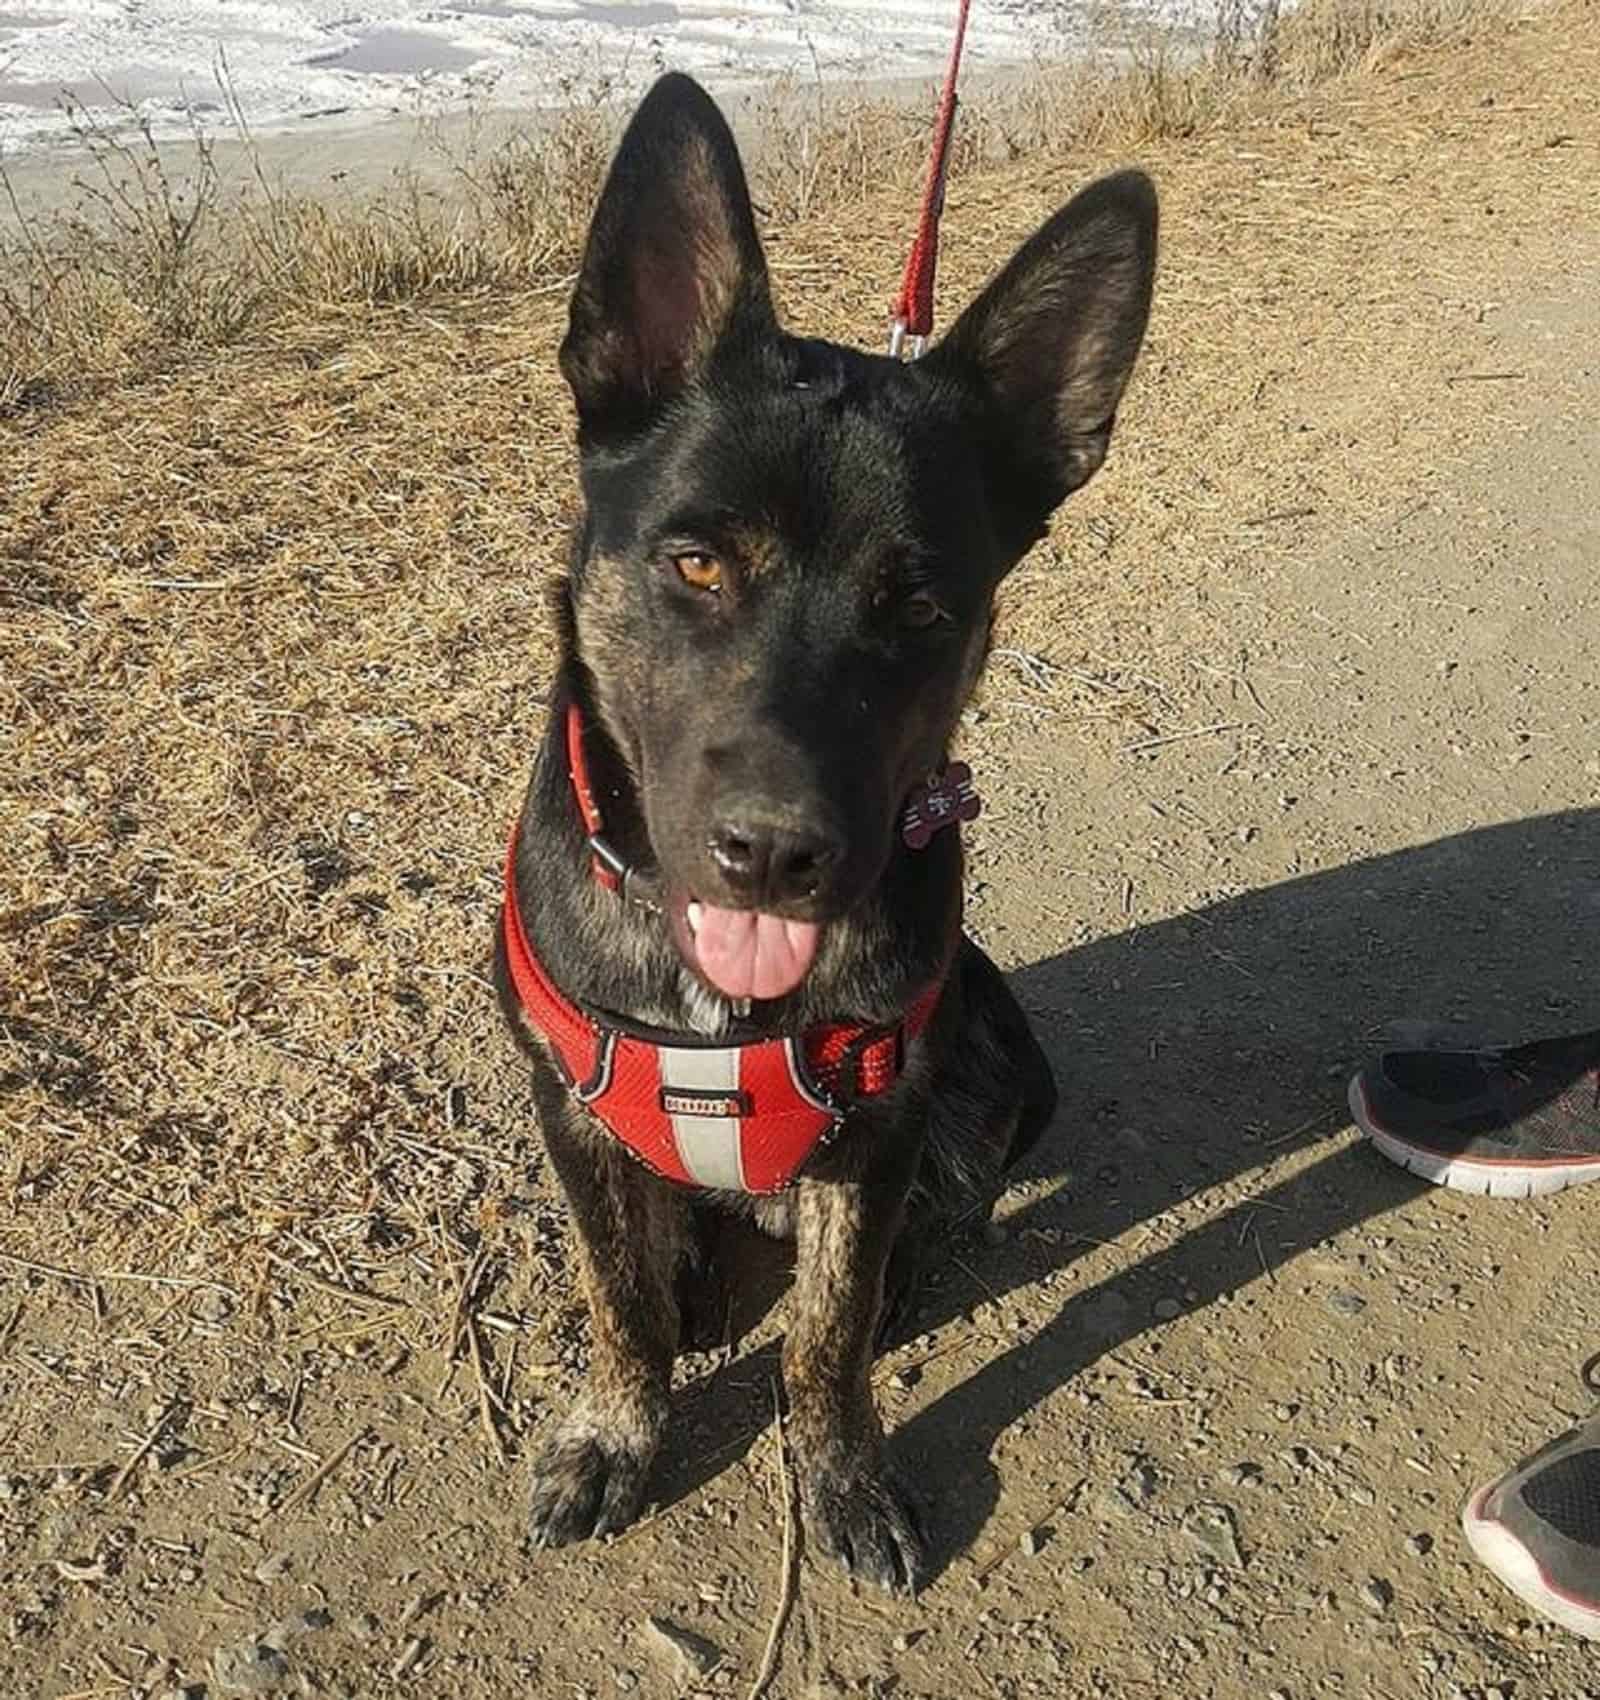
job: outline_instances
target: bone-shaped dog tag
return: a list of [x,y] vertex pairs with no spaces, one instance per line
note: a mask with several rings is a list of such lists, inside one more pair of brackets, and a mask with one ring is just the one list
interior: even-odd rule
[[982,803],[973,785],[970,766],[960,761],[951,763],[939,774],[913,790],[907,802],[902,821],[902,838],[913,849],[923,849],[936,833],[947,827],[978,817]]

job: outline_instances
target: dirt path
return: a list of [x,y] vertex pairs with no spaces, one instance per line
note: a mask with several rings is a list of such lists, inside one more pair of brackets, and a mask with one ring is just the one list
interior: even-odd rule
[[[914,1605],[857,1596],[806,1558],[773,1700],[1194,1696],[1236,1700],[1595,1700],[1600,1676],[1586,1647],[1535,1622],[1466,1560],[1455,1519],[1465,1492],[1585,1408],[1600,1191],[1508,1204],[1424,1190],[1355,1142],[1342,1104],[1345,1075],[1383,1037],[1437,1027],[1493,1037],[1600,1023],[1600,486],[1599,52],[1582,6],[1493,44],[1417,63],[1246,131],[1165,149],[1169,236],[1162,310],[1115,464],[1011,589],[1002,651],[968,733],[989,808],[974,837],[972,925],[1013,973],[1067,1088],[1053,1140],[928,1300],[925,1335],[879,1365],[897,1457],[926,1491],[940,1573]],[[498,503],[537,526],[561,504],[562,420],[546,368],[552,309],[538,301],[474,329],[358,327],[329,347],[244,356],[231,384],[191,374],[77,420],[16,430],[6,544],[34,572],[4,652],[18,691],[18,906],[5,916],[9,1216],[0,1223],[0,1694],[46,1699],[258,1692],[653,1700],[749,1691],[778,1591],[782,1500],[772,1432],[776,1270],[756,1260],[728,1352],[690,1361],[652,1517],[604,1551],[522,1553],[519,1459],[569,1394],[586,1350],[556,1207],[475,964],[494,901],[492,848],[518,781],[504,770],[543,642],[525,555],[483,518]],[[778,273],[812,320],[860,322],[872,281],[827,270],[884,209],[784,243]],[[970,271],[1009,246],[1063,174],[961,186]],[[655,1613],[705,1639],[723,1661],[701,1673],[640,1626]],[[150,587],[242,572],[234,613]],[[146,535],[149,488],[177,490],[169,532]],[[244,447],[231,426],[266,408],[279,435]],[[441,518],[424,497],[449,481],[478,484]],[[512,671],[483,657],[516,641],[536,657]],[[255,455],[238,497],[220,467]]]

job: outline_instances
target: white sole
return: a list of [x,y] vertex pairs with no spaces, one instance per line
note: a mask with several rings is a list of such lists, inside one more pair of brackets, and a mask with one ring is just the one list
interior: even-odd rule
[[1467,1540],[1477,1558],[1524,1602],[1542,1615],[1581,1637],[1600,1640],[1600,1609],[1585,1607],[1554,1590],[1545,1579],[1536,1561],[1523,1545],[1500,1524],[1482,1517],[1481,1508],[1493,1485],[1475,1493],[1462,1512],[1462,1527]]
[[1386,1131],[1372,1119],[1358,1075],[1349,1083],[1348,1100],[1354,1122],[1385,1158],[1432,1184],[1475,1195],[1517,1199],[1551,1195],[1590,1181],[1600,1181],[1600,1158],[1562,1162],[1524,1164],[1445,1157],[1413,1145]]

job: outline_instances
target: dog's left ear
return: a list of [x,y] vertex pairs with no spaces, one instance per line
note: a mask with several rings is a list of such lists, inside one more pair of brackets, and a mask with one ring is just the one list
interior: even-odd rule
[[1158,213],[1155,187],[1143,173],[1129,171],[1102,179],[1085,189],[1041,228],[957,321],[923,365],[977,385],[990,408],[995,491],[1016,530],[1011,540],[1021,550],[1041,535],[1051,512],[1098,469],[1105,457],[1117,408],[1142,342],[1150,307],[1156,259]]
[[726,121],[705,91],[686,75],[670,74],[657,81],[636,112],[621,141],[592,223],[560,358],[586,436],[612,435],[634,430],[699,374],[728,339],[776,332],[765,264],[739,154]]

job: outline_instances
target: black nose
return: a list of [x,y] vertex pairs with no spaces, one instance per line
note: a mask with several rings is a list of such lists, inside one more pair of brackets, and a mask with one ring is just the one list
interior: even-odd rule
[[811,828],[788,828],[746,819],[732,819],[717,826],[710,839],[711,856],[730,891],[744,901],[755,905],[802,900],[816,895],[831,870],[842,859],[843,845],[825,831]]

